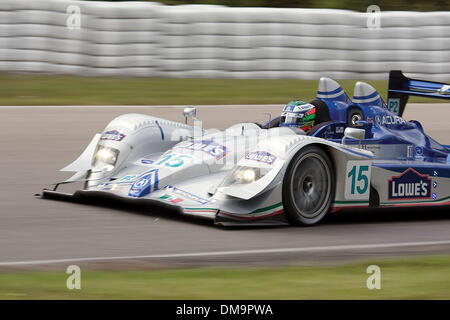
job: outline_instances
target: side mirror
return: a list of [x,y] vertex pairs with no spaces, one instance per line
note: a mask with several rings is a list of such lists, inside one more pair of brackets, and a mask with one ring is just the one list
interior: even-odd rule
[[196,108],[194,107],[187,107],[183,109],[183,114],[185,118],[185,123],[187,123],[187,119],[190,118],[195,120],[196,118]]
[[347,127],[344,132],[344,137],[351,138],[355,139],[360,140],[364,139],[365,135],[365,130],[356,128]]
[[342,144],[345,144],[345,139],[348,138],[356,139],[360,141],[364,139],[366,131],[363,129],[354,128],[350,127],[347,127],[344,132],[344,136],[342,140]]

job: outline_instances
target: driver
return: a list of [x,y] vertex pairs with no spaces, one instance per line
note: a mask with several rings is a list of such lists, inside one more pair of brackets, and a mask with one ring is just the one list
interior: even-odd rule
[[280,127],[287,126],[294,126],[299,128],[306,132],[314,126],[316,121],[316,108],[313,104],[305,102],[301,100],[293,100],[285,106],[281,115],[280,122]]

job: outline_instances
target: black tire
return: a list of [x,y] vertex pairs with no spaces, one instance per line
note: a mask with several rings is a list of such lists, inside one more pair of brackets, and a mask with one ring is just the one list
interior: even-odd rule
[[379,195],[376,189],[372,186],[370,186],[369,206],[369,207],[374,208],[379,207],[380,203],[380,200]]
[[348,113],[347,122],[348,126],[351,127],[356,127],[356,125],[355,121],[363,120],[363,114],[360,108],[351,108]]
[[282,193],[283,204],[288,221],[293,225],[300,226],[304,226],[316,224],[327,214],[334,199],[335,189],[335,175],[333,165],[329,157],[325,151],[318,147],[314,146],[310,146],[300,150],[293,158],[288,166],[283,182]]

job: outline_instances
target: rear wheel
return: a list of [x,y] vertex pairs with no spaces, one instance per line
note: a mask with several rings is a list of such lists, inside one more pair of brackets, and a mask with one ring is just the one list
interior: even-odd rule
[[294,157],[288,167],[283,182],[283,205],[289,222],[294,225],[312,225],[318,223],[328,212],[334,198],[335,184],[335,178],[333,166],[329,157],[321,148],[315,146],[311,146],[300,150]]
[[348,126],[352,127],[356,127],[357,126],[356,121],[358,121],[363,120],[363,116],[362,111],[358,108],[353,108],[349,110],[348,115],[347,122]]

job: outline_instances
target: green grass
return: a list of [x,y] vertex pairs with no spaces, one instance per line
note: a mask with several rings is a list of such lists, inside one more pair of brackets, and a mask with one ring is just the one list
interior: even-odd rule
[[[26,75],[0,74],[0,105],[133,105],[202,104],[284,104],[295,98],[309,101],[315,97],[318,80],[259,80],[225,79],[179,79],[157,78],[122,78]],[[375,81],[367,81],[375,87],[383,97],[386,97],[387,81],[379,80]],[[354,80],[341,80],[339,82],[349,95],[353,95]],[[409,102],[440,102],[435,100],[413,97]]]
[[[450,255],[439,257],[429,257],[359,262],[335,266],[296,266],[273,268],[204,268],[137,271],[81,271],[81,290],[66,290],[67,275],[63,269],[59,272],[32,272],[0,273],[0,299],[450,299]],[[375,264],[381,267],[381,290],[368,290],[366,286],[367,276],[366,269],[369,264]]]

